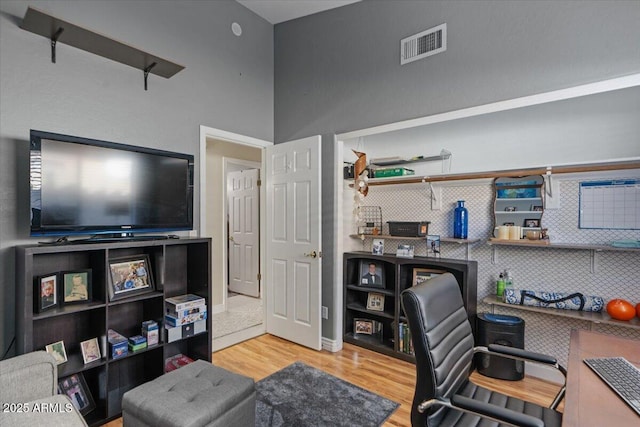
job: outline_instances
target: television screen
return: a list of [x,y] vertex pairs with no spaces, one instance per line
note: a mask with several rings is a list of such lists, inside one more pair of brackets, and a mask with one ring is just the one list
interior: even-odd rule
[[115,235],[126,233],[183,230],[192,230],[193,184],[193,156],[153,149],[31,130],[30,143],[31,229],[31,236],[111,233]]

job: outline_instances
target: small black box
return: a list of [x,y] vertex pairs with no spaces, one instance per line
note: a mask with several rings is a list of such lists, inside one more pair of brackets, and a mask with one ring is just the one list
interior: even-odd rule
[[429,221],[417,222],[402,222],[388,221],[389,227],[389,234],[393,236],[414,237],[425,237],[428,233],[428,227],[430,223]]

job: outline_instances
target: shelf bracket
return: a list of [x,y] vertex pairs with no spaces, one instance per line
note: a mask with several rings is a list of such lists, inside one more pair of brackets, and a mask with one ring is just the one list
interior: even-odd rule
[[52,63],[56,63],[56,45],[58,40],[60,36],[63,32],[64,28],[60,27],[53,35],[51,38],[51,59]]
[[148,76],[150,72],[157,64],[158,63],[154,62],[151,64],[143,70],[144,74],[144,88],[146,92],[148,86],[148,84],[147,86],[148,80]]
[[597,273],[598,269],[598,259],[597,254],[599,251],[595,249],[591,249],[590,252],[590,272],[593,274]]

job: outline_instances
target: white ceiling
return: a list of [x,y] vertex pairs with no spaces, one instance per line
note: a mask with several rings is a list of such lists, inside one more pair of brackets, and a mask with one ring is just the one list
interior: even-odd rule
[[360,1],[361,0],[238,0],[236,1],[274,25],[279,23],[331,9],[343,6]]

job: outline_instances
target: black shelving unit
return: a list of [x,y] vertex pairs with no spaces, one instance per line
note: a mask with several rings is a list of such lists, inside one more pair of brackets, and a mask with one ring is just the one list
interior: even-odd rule
[[[403,360],[415,362],[415,358],[402,350],[399,334],[400,323],[406,321],[401,305],[400,293],[413,285],[414,269],[426,269],[452,273],[457,279],[472,328],[475,336],[477,293],[477,261],[425,257],[403,258],[387,255],[375,255],[365,252],[346,252],[344,256],[344,328],[343,341]],[[384,276],[384,288],[362,285],[361,280],[363,266],[372,262],[379,266]],[[365,319],[379,321],[382,325],[382,336],[359,334],[354,333],[354,319]],[[382,293],[385,297],[383,311],[367,310],[367,300],[370,292]]]
[[[169,239],[165,240],[129,241],[106,243],[20,246],[16,248],[16,339],[18,355],[42,349],[48,344],[63,340],[69,361],[58,366],[58,378],[82,372],[97,407],[84,417],[89,425],[100,425],[121,416],[122,395],[127,391],[163,374],[165,360],[169,357],[181,353],[191,358],[211,361],[212,345],[212,320],[208,315],[206,332],[167,344],[163,331],[164,302],[167,297],[190,293],[205,297],[207,310],[211,314],[211,239]],[[38,277],[62,271],[92,269],[92,302],[61,306],[39,313],[34,312],[34,282]],[[146,320],[157,320],[160,330],[160,340],[158,344],[114,360],[104,353],[100,360],[84,365],[80,348],[80,341],[106,336],[108,329],[113,329],[127,337],[141,334],[141,323]],[[109,280],[108,263],[110,259],[136,255],[148,255],[156,287],[155,291],[109,302],[108,284]]]

